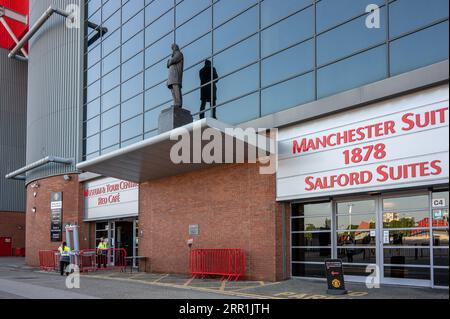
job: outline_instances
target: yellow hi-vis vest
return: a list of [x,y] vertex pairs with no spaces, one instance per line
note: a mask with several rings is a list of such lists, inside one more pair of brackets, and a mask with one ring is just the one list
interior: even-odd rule
[[70,251],[71,251],[69,247],[65,246],[63,249],[61,246],[58,249],[59,253],[62,255],[67,255],[65,256],[69,255]]
[[102,242],[100,242],[98,246],[98,249],[108,249],[108,245]]

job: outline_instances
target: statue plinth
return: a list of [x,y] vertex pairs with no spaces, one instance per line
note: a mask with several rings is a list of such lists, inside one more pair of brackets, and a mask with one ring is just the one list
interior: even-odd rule
[[183,126],[193,122],[193,117],[190,111],[176,106],[173,106],[169,108],[162,111],[159,117],[159,134],[161,134]]

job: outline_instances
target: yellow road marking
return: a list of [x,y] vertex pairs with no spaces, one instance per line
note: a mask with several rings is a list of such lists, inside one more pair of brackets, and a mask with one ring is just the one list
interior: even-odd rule
[[157,279],[153,281],[153,283],[157,283],[163,279],[169,276],[169,274],[165,274],[167,275],[163,275]]
[[184,285],[185,286],[189,286],[190,284],[194,279],[194,277],[190,278]]
[[120,281],[125,282],[136,282],[148,285],[152,285],[156,286],[165,287],[176,288],[190,290],[220,294],[238,297],[244,297],[258,299],[285,299],[273,296],[252,294],[243,293],[227,291],[220,291],[216,289],[212,289],[199,287],[187,286],[167,283],[155,282],[151,282],[140,280],[132,280],[125,278],[116,278],[93,275],[89,278],[103,279]]

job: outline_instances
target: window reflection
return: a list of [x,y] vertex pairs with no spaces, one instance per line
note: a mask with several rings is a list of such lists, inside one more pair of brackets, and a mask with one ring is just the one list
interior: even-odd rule
[[205,118],[205,112],[207,102],[212,109],[212,118],[217,119],[216,113],[217,91],[217,84],[219,76],[215,67],[212,67],[212,64],[210,60],[206,60],[204,66],[199,73],[201,88],[201,96],[200,119]]

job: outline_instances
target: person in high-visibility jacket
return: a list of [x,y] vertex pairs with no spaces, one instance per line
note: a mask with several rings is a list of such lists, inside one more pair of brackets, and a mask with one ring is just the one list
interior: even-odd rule
[[97,248],[98,262],[98,268],[100,269],[102,265],[105,269],[107,266],[107,256],[109,247],[108,246],[108,240],[103,238],[101,238],[99,244]]
[[60,254],[60,273],[62,277],[64,274],[69,275],[69,271],[68,273],[67,268],[69,266],[70,262],[70,248],[68,247],[66,242],[63,242],[61,246],[58,249],[58,250]]

